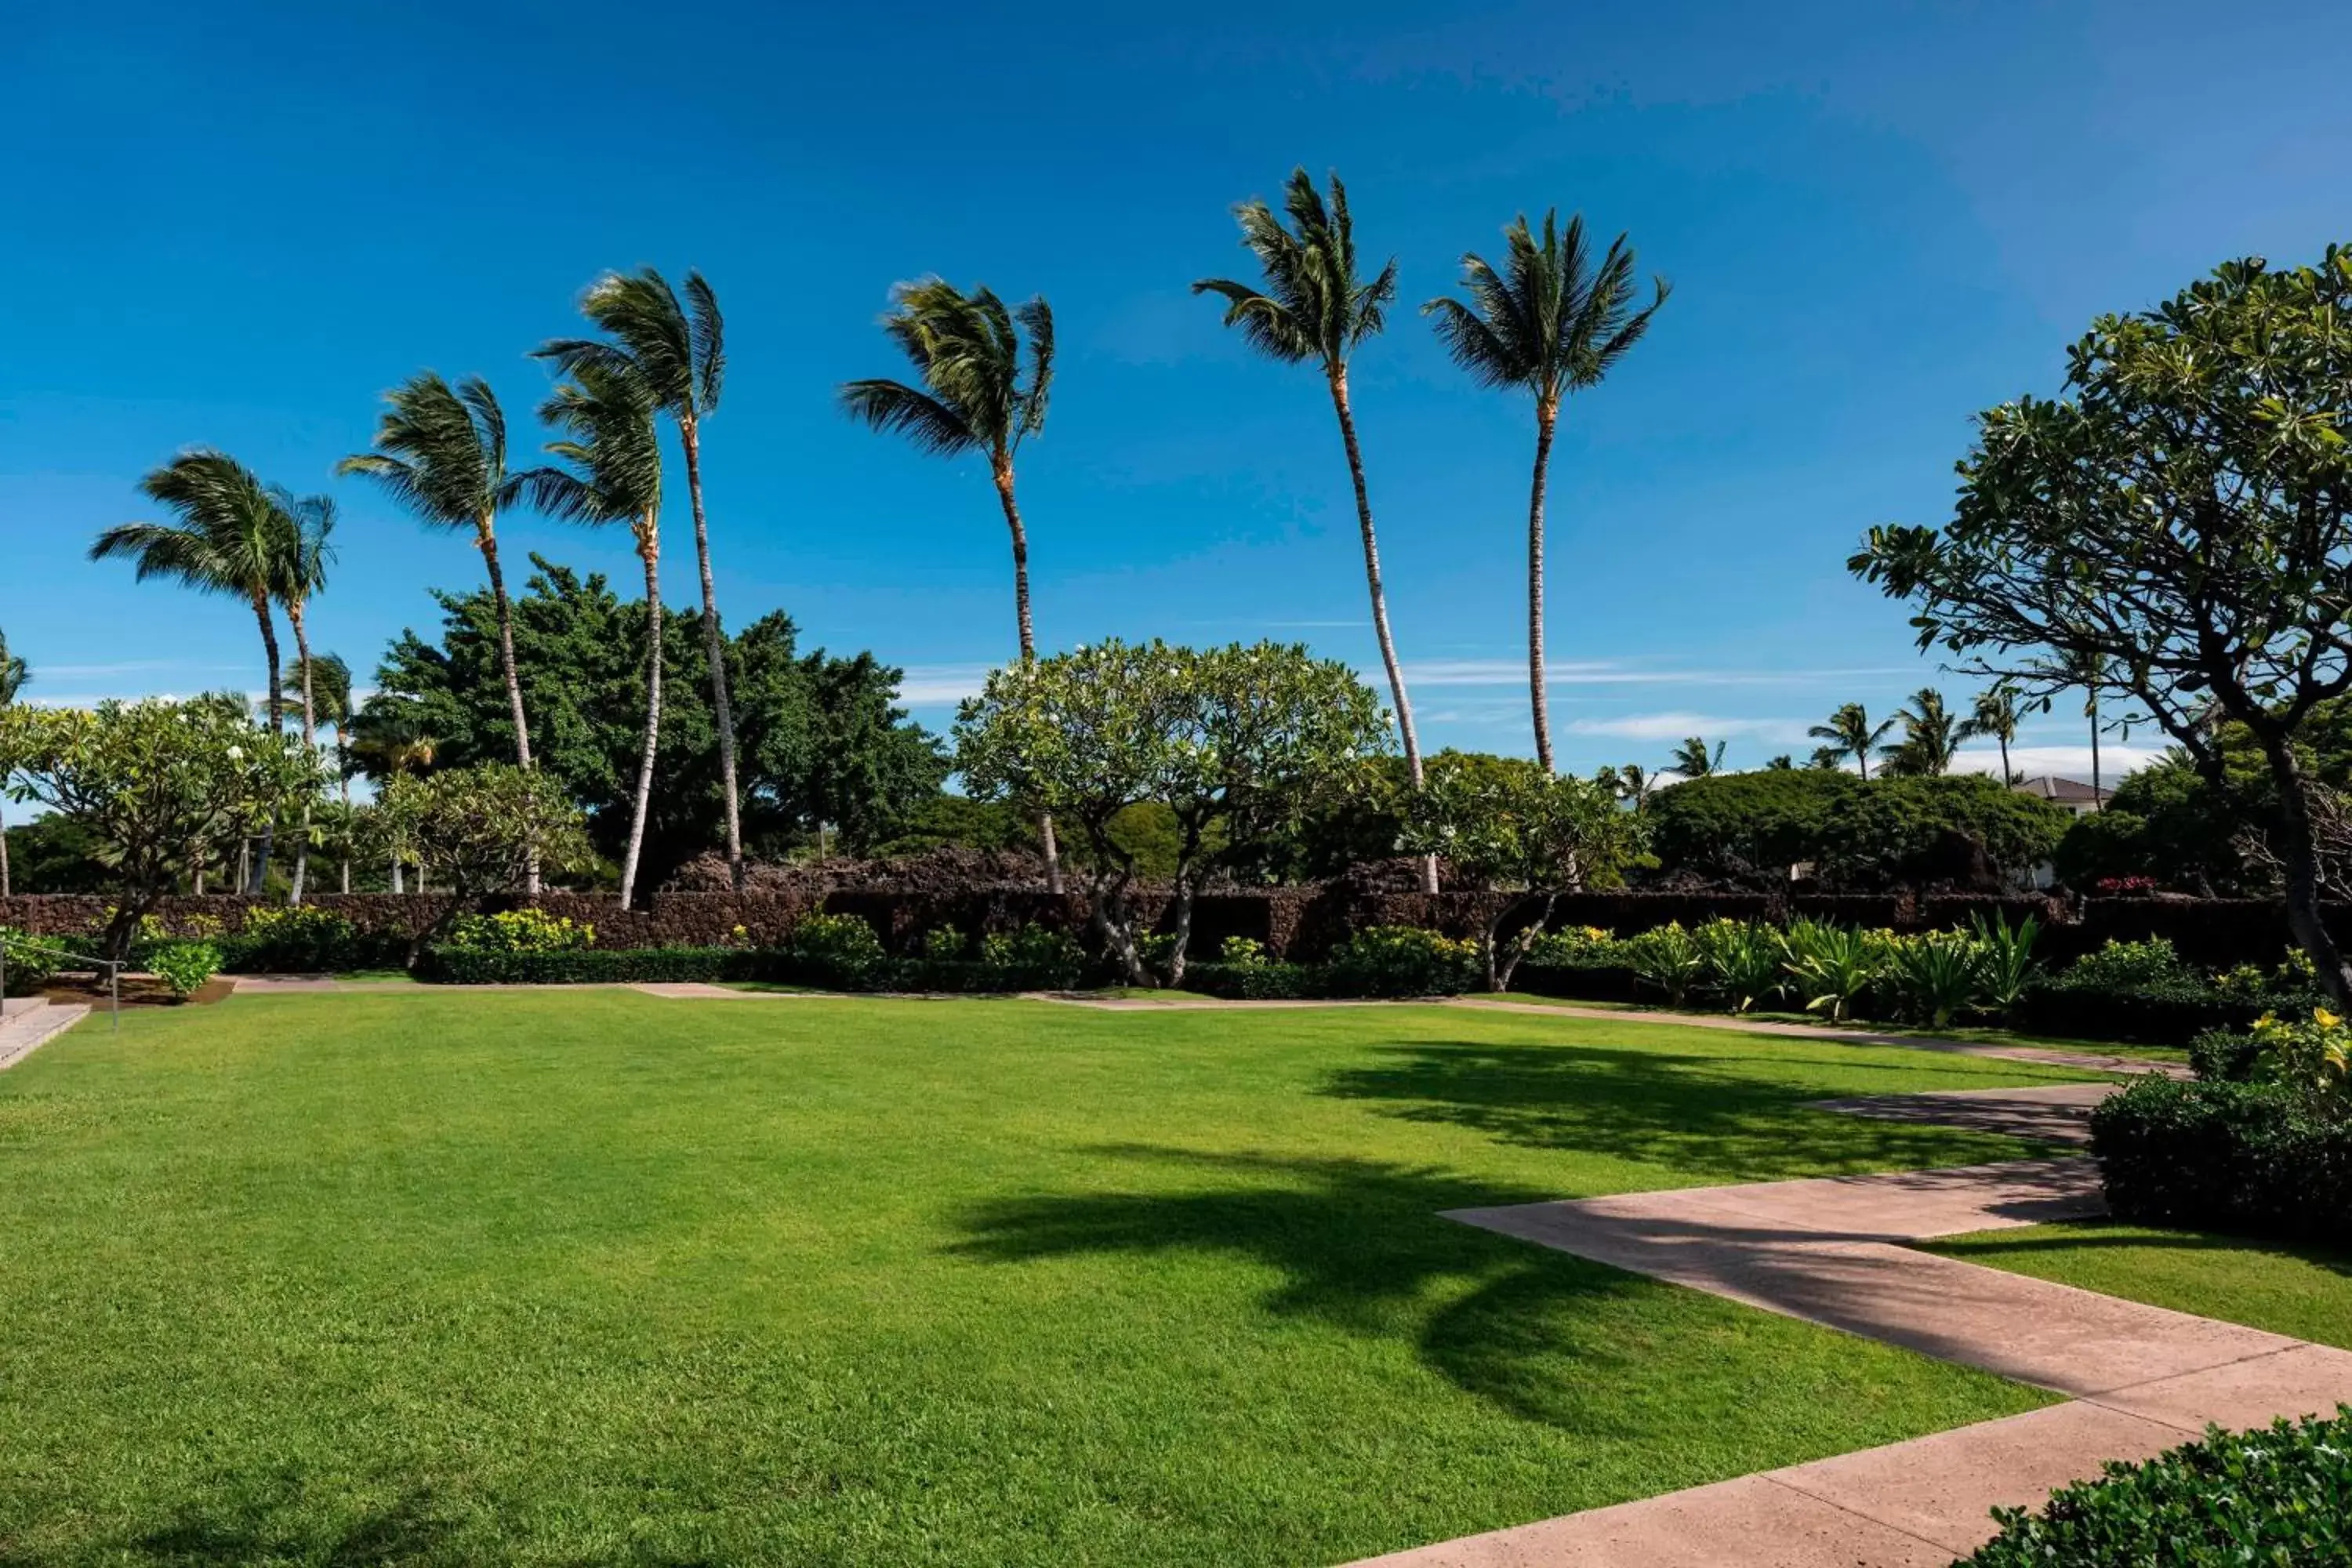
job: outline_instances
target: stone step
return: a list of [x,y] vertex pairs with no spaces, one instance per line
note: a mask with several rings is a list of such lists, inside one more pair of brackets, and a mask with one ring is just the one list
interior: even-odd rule
[[51,1003],[40,998],[19,998],[13,1002],[30,1002],[35,1005],[20,1007],[12,1005],[0,1018],[0,1071],[13,1066],[42,1045],[86,1017],[91,1009],[86,1005]]

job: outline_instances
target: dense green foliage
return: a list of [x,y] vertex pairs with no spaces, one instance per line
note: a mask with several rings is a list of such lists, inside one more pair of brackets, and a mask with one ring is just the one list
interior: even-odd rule
[[2022,872],[2051,857],[2070,818],[2056,807],[1978,774],[1860,778],[1843,772],[1820,769],[1769,769],[1695,779],[1654,795],[1645,813],[1654,823],[1654,848],[1662,865],[1713,876],[1786,885],[1791,867],[1810,863],[1820,880],[1842,888],[1874,889],[1897,883],[1971,879],[1978,850],[1993,874]]
[[2156,1224],[2352,1245],[2352,1119],[2316,1109],[2290,1085],[2265,1082],[2174,1081],[2149,1074],[2093,1111],[2094,1147],[2102,1167],[2109,1209],[2119,1218]]
[[142,955],[141,963],[163,982],[174,999],[185,1000],[222,971],[224,958],[220,949],[210,941],[180,941],[157,943]]
[[2334,1417],[2238,1433],[2210,1427],[2205,1437],[2141,1464],[2109,1464],[2102,1479],[2063,1487],[2040,1511],[1996,1509],[2001,1533],[1964,1562],[1970,1568],[2225,1568],[2247,1564],[2314,1565],[2352,1563],[2352,1406]]
[[[800,650],[793,621],[778,611],[738,631],[728,643],[745,837],[769,855],[812,841],[825,823],[853,849],[887,838],[901,817],[934,796],[947,768],[935,742],[895,705],[898,672],[865,654],[845,658]],[[536,572],[514,605],[516,658],[539,766],[556,777],[586,811],[595,844],[615,858],[626,835],[644,734],[645,602],[621,600],[598,574],[583,576],[535,556]],[[358,730],[410,730],[434,738],[436,766],[505,760],[511,752],[511,725],[499,665],[495,615],[488,594],[437,595],[445,617],[436,641],[406,632],[388,650]],[[723,794],[702,633],[696,618],[673,613],[665,617],[665,700],[644,863],[649,883],[720,838]]]
[[125,1016],[121,1037],[85,1027],[0,1076],[0,1430],[7,1433],[0,1528],[13,1557],[55,1568],[142,1562],[932,1565],[1054,1561],[1259,1568],[1331,1563],[1871,1446],[2032,1408],[2047,1396],[1991,1376],[1592,1264],[1442,1218],[1447,1209],[1693,1184],[1974,1163],[2023,1152],[2014,1142],[1821,1113],[1810,1101],[1864,1093],[2055,1080],[2035,1067],[1685,1028],[1410,1008],[1116,1014],[1020,1002],[667,1001],[623,992],[491,994],[414,987],[394,994],[256,997]]
[[15,997],[39,994],[54,974],[67,963],[66,944],[54,938],[31,934],[0,926],[0,939],[6,940],[5,988],[0,988],[0,995]]

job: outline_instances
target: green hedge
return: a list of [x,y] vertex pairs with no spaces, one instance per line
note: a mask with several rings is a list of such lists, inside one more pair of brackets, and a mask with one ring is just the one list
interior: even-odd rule
[[1182,983],[1183,989],[1219,998],[1233,1000],[1281,1000],[1311,998],[1328,994],[1327,970],[1322,966],[1268,962],[1245,965],[1213,962],[1187,963]]
[[415,977],[426,983],[459,984],[524,984],[701,983],[764,978],[759,972],[763,954],[730,949],[692,947],[530,952],[433,947],[421,953]]
[[2109,1463],[2102,1479],[2061,1488],[2041,1510],[1996,1510],[2001,1532],[1963,1563],[1975,1568],[2200,1568],[2248,1565],[2309,1568],[2352,1563],[2352,1407],[2338,1406],[2337,1416],[2238,1434],[2210,1426],[2205,1437],[2140,1464]]
[[2189,1042],[2189,1052],[2190,1068],[2199,1079],[2243,1082],[2252,1079],[2263,1047],[2251,1033],[2227,1029],[2210,1029],[2200,1034]]
[[2352,1245],[2352,1122],[2319,1114],[2285,1085],[2219,1081],[2177,1081],[2151,1074],[2141,1077],[2095,1109],[2090,1124],[2109,1208],[2117,1218],[2165,1226]]
[[2104,1039],[2182,1047],[2208,1030],[2245,1030],[2263,1012],[2305,1013],[2326,1001],[2315,994],[2283,994],[2254,997],[2225,993],[2197,977],[2165,979],[2137,984],[2113,985],[2100,980],[2064,974],[2037,980],[2025,987],[2011,1019],[2021,1031],[2073,1038]]

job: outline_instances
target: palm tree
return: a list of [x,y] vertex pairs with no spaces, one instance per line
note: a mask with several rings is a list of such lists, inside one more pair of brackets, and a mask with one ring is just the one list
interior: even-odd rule
[[[24,686],[32,680],[29,668],[24,658],[10,652],[5,634],[0,632],[0,710],[13,705]],[[11,897],[11,888],[5,814],[0,812],[0,898]],[[7,769],[0,763],[0,784],[5,784]],[[0,803],[5,803],[5,793],[0,793]]]
[[1685,780],[1707,777],[1720,771],[1726,753],[1727,742],[1717,742],[1711,752],[1703,738],[1692,735],[1682,742],[1670,762],[1669,768]]
[[[176,515],[173,523],[131,522],[103,531],[91,546],[89,558],[131,557],[140,581],[158,577],[181,583],[200,592],[235,595],[252,607],[263,643],[267,668],[268,717],[274,731],[283,731],[280,656],[272,607],[299,569],[299,526],[284,503],[284,492],[265,486],[254,472],[225,453],[196,447],[146,475],[140,487],[149,499]],[[252,863],[246,892],[257,893],[266,876],[274,832],[265,826],[259,855]]]
[[[437,760],[438,740],[425,728],[414,700],[381,690],[352,712],[346,761],[379,784],[397,774],[429,773]],[[390,858],[390,888],[394,894],[404,892],[402,863],[396,852]]]
[[1618,797],[1638,813],[1646,807],[1657,786],[1657,776],[1637,763],[1628,763],[1607,770],[1606,783],[1612,783]]
[[[916,368],[920,387],[887,379],[860,379],[842,384],[838,395],[845,412],[877,431],[903,433],[924,454],[951,457],[975,451],[984,453],[1012,541],[1019,655],[1025,665],[1035,659],[1024,524],[1016,500],[1013,459],[1022,439],[1044,427],[1055,342],[1050,308],[1041,295],[1012,310],[983,285],[967,295],[940,279],[897,286],[882,328]],[[1040,834],[1051,890],[1062,891],[1061,871],[1051,817],[1040,816]]]
[[653,394],[635,371],[591,361],[579,366],[574,381],[559,385],[540,410],[541,419],[569,433],[546,447],[572,468],[539,468],[524,476],[540,510],[591,526],[626,522],[643,567],[647,607],[646,711],[639,767],[620,885],[621,906],[629,908],[633,900],[651,797],[662,709],[664,612],[658,578],[663,466]]
[[612,340],[558,339],[535,351],[576,380],[590,364],[638,375],[657,407],[670,416],[678,429],[685,463],[700,579],[706,649],[710,674],[723,789],[728,856],[732,884],[739,892],[746,884],[740,827],[735,729],[726,670],[726,647],[717,604],[701,483],[699,426],[719,405],[724,369],[723,320],[713,289],[698,271],[688,272],[684,305],[660,272],[648,267],[633,275],[607,273],[590,285],[581,300],[582,312]]
[[1967,729],[1958,716],[1949,711],[1939,691],[1923,688],[1913,695],[1908,705],[1897,711],[1903,739],[1880,750],[1886,762],[1885,773],[1907,776],[1937,776],[1947,773]]
[[[1194,293],[1214,293],[1228,302],[1223,320],[1256,350],[1283,363],[1317,363],[1324,374],[1342,437],[1358,512],[1375,633],[1393,700],[1410,779],[1415,791],[1423,784],[1423,768],[1410,700],[1390,626],[1374,525],[1349,391],[1348,361],[1355,346],[1381,331],[1395,293],[1396,264],[1392,258],[1370,281],[1360,279],[1344,186],[1334,172],[1328,204],[1303,166],[1292,172],[1283,200],[1289,226],[1261,199],[1254,198],[1234,207],[1243,242],[1260,265],[1264,287],[1232,279],[1206,279],[1192,283]],[[1423,859],[1423,890],[1437,890],[1434,856]]]
[[380,480],[395,501],[429,526],[472,531],[491,587],[519,766],[532,766],[528,723],[514,652],[511,609],[500,566],[496,531],[498,515],[520,500],[521,480],[507,471],[506,420],[492,391],[480,377],[467,377],[454,388],[437,374],[427,370],[388,394],[372,452],[346,457],[335,468],[339,475],[361,474]]
[[[335,556],[331,539],[338,516],[334,500],[322,495],[297,499],[281,489],[273,489],[273,496],[295,525],[294,553],[284,579],[278,585],[275,598],[285,610],[296,642],[302,736],[305,750],[315,764],[317,712],[313,664],[308,642],[306,615],[309,599],[325,588],[327,570]],[[299,906],[304,894],[310,843],[310,808],[306,799],[301,832],[296,842],[295,864],[290,882],[289,902]]]
[[1814,753],[1817,762],[1825,757],[1837,760],[1852,757],[1858,764],[1862,779],[1868,781],[1870,754],[1895,724],[1892,719],[1872,725],[1862,703],[1845,703],[1835,710],[1826,724],[1812,726],[1808,732],[1808,737],[1825,743]]
[[2016,782],[2010,766],[2010,748],[2016,737],[2021,719],[2015,689],[2001,683],[1978,695],[1973,704],[1971,715],[1962,727],[1963,738],[1994,738],[2000,749],[2001,780],[2005,786]]
[[1470,300],[1437,299],[1423,306],[1455,361],[1484,386],[1527,388],[1536,400],[1537,436],[1528,517],[1528,626],[1530,689],[1538,761],[1548,773],[1552,769],[1544,648],[1544,506],[1551,447],[1562,396],[1594,386],[1641,338],[1671,289],[1663,279],[1653,279],[1654,299],[1647,308],[1634,311],[1633,257],[1622,233],[1592,267],[1580,215],[1561,232],[1554,211],[1548,211],[1540,242],[1522,214],[1505,230],[1507,258],[1502,272],[1474,253],[1462,257],[1463,286]]
[[[314,656],[303,654],[294,675],[317,726],[334,730],[336,737],[336,771],[341,784],[343,826],[348,830],[352,815],[350,736],[353,712],[351,674],[347,662],[336,654]],[[347,895],[351,890],[349,843],[346,836],[341,858],[341,890]]]

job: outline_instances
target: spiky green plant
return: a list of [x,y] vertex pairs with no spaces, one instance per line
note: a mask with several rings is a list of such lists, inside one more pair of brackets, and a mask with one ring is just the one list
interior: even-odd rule
[[728,858],[733,886],[740,891],[745,885],[735,726],[726,669],[725,642],[717,599],[701,476],[701,425],[719,406],[725,370],[724,323],[714,289],[698,270],[687,273],[684,302],[659,271],[648,266],[633,274],[608,272],[593,282],[581,298],[581,311],[606,338],[551,340],[534,352],[576,379],[591,365],[635,374],[678,430],[685,466],[702,598],[702,622],[712,689],[714,723],[718,733]]
[[1885,983],[1898,1006],[1912,1018],[1937,1028],[1948,1026],[1954,1017],[1972,1005],[1979,994],[1983,954],[1968,933],[1946,931],[1888,938],[1884,945]]
[[1693,934],[1675,921],[1629,938],[1624,944],[1629,963],[1638,979],[1661,990],[1671,1006],[1682,1006],[1691,989],[1706,978],[1706,959]]
[[2005,1013],[2013,1008],[2040,967],[2032,953],[2041,930],[2038,921],[2028,915],[2012,927],[2004,916],[1988,921],[1980,912],[1971,915],[1971,931],[1977,952],[1976,988],[1979,1002],[1987,1008]]
[[[1294,170],[1285,185],[1283,216],[1259,197],[1241,203],[1234,210],[1244,247],[1259,264],[1261,282],[1206,278],[1193,282],[1192,292],[1214,294],[1227,302],[1223,321],[1251,346],[1278,363],[1316,364],[1324,375],[1343,440],[1358,514],[1374,630],[1387,676],[1411,783],[1417,791],[1423,784],[1423,761],[1409,694],[1391,629],[1376,533],[1349,387],[1349,362],[1357,346],[1383,330],[1387,307],[1394,300],[1397,266],[1392,258],[1370,280],[1360,276],[1347,193],[1336,172],[1330,175],[1328,202],[1304,167]],[[1434,857],[1423,859],[1423,891],[1437,890]]]
[[1536,400],[1537,436],[1528,516],[1528,647],[1531,708],[1538,760],[1548,772],[1553,767],[1546,681],[1544,608],[1545,500],[1552,444],[1563,397],[1596,385],[1643,334],[1670,289],[1663,279],[1653,279],[1654,297],[1646,309],[1634,310],[1634,258],[1622,233],[1595,264],[1590,255],[1580,214],[1559,228],[1556,209],[1547,212],[1539,240],[1522,214],[1505,229],[1506,258],[1500,270],[1473,252],[1461,258],[1465,300],[1442,297],[1423,306],[1455,361],[1483,386],[1526,389]]
[[1720,918],[1700,926],[1692,933],[1705,966],[1705,986],[1719,996],[1734,1014],[1742,1014],[1783,992],[1789,980],[1778,935],[1770,928],[1752,922]]
[[1781,932],[1786,952],[1784,964],[1795,982],[1806,1011],[1823,1013],[1832,1023],[1843,1022],[1882,973],[1885,961],[1885,944],[1870,932],[1807,919],[1792,920]]

